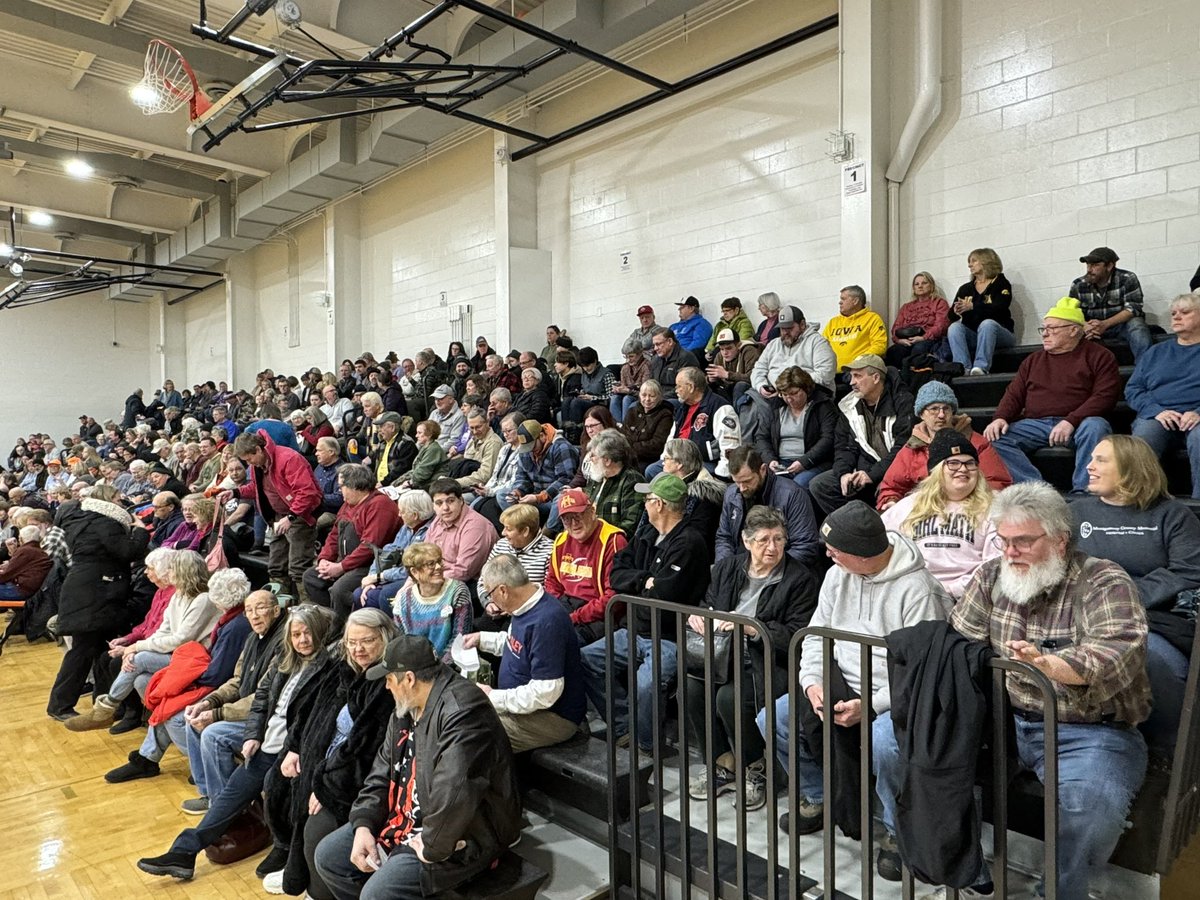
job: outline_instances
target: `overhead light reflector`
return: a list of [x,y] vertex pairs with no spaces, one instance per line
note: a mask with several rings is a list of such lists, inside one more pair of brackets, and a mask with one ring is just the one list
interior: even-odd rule
[[89,163],[82,159],[78,158],[72,158],[65,163],[64,167],[67,173],[75,177],[82,178],[87,178],[94,174],[94,168]]
[[130,96],[134,104],[144,109],[154,106],[159,101],[159,92],[152,87],[143,83],[139,83],[130,88]]
[[35,210],[28,213],[26,218],[29,223],[33,225],[43,227],[53,224],[53,218],[48,214],[40,210]]

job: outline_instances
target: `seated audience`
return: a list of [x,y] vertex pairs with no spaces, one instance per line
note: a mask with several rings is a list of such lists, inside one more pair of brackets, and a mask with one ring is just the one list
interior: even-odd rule
[[345,419],[354,409],[352,401],[349,397],[340,396],[337,386],[327,385],[322,389],[322,396],[325,402],[320,408],[328,423],[333,429],[335,435],[343,435]]
[[899,369],[904,368],[910,358],[928,354],[940,358],[949,326],[949,306],[931,275],[923,271],[913,277],[911,298],[900,307],[891,330],[892,342],[884,356],[887,365]]
[[[877,511],[861,501],[853,501],[830,513],[821,530],[833,565],[824,578],[809,626],[840,629],[882,637],[922,621],[946,619],[952,601],[925,567],[919,549],[903,535],[887,531]],[[825,802],[822,763],[814,751],[821,728],[809,728],[831,714],[837,727],[849,728],[868,724],[872,732],[872,765],[878,780],[876,792],[881,802],[884,829],[877,864],[880,876],[889,881],[901,880],[895,841],[895,811],[898,788],[890,761],[899,754],[890,716],[891,700],[885,648],[871,650],[871,697],[862,697],[862,651],[858,643],[834,641],[831,667],[845,684],[845,696],[826,696],[823,679],[824,641],[814,634],[804,639],[799,673],[802,732],[794,736],[800,804],[790,812],[793,822],[780,821],[781,829],[792,824],[801,835],[822,830]],[[776,752],[783,766],[787,765],[790,699],[786,694],[776,701]],[[759,716],[760,727],[765,733],[765,712]]]
[[653,354],[652,338],[655,333],[662,330],[663,326],[657,324],[654,309],[649,305],[641,305],[637,311],[637,316],[640,326],[632,332],[626,340],[625,344],[636,343],[641,347],[645,359],[649,361]]
[[664,401],[662,387],[653,379],[646,379],[636,396],[636,403],[629,407],[622,424],[622,429],[632,448],[639,468],[643,470],[659,459],[674,423],[674,408]]
[[441,434],[439,423],[432,420],[425,420],[416,425],[415,455],[411,463],[412,468],[398,475],[396,485],[403,489],[415,488],[425,490],[436,480],[446,476],[450,464],[446,451],[440,442]]
[[[487,411],[490,426],[496,435],[501,435],[501,421],[512,409],[512,400],[514,393],[505,388],[496,388],[490,393]],[[516,393],[520,393],[519,384]]]
[[814,328],[809,327],[803,312],[796,306],[786,306],[777,311],[777,325],[778,335],[767,343],[751,374],[751,391],[747,394],[753,401],[773,399],[777,392],[775,386],[776,380],[785,369],[799,367],[809,374],[813,381],[832,392],[838,367],[837,358],[828,340]]
[[580,645],[585,645],[600,639],[605,633],[604,616],[608,603],[615,592],[611,584],[611,572],[615,557],[629,543],[621,529],[597,514],[596,508],[584,492],[576,488],[569,488],[558,496],[557,507],[564,529],[554,541],[544,579],[547,594],[557,599],[569,615]]
[[1173,756],[1183,703],[1195,626],[1195,597],[1200,585],[1200,524],[1191,510],[1168,495],[1166,479],[1151,448],[1137,437],[1112,434],[1097,444],[1088,467],[1090,496],[1070,505],[1076,526],[1073,533],[1079,550],[1091,557],[1112,561],[1121,566],[1133,581],[1148,619],[1146,664],[1153,702],[1150,714],[1141,727],[1153,751],[1169,759]]
[[[666,442],[662,455],[663,473],[675,475],[683,480],[688,489],[685,505],[685,516],[692,525],[698,529],[704,538],[710,557],[714,553],[716,535],[723,505],[726,484],[712,475],[703,467],[699,449],[689,440],[674,438]],[[654,530],[644,510],[635,532],[638,536],[653,534]]]
[[316,523],[316,535],[321,544],[335,522],[337,513],[344,501],[337,473],[345,463],[341,456],[341,446],[335,437],[323,437],[316,440],[315,459],[317,464],[313,469],[313,474],[322,495],[322,499]]
[[442,552],[437,545],[427,542],[414,542],[403,551],[403,563],[409,577],[392,602],[393,616],[401,632],[411,635],[419,635],[429,639],[437,656],[446,664],[451,664],[451,645],[455,638],[470,631],[472,623],[472,608],[470,592],[463,582],[446,576]]
[[760,347],[751,341],[742,339],[730,328],[722,328],[715,336],[715,352],[705,371],[712,390],[731,401],[738,399],[750,386],[751,374],[762,351]]
[[531,419],[543,424],[550,424],[553,420],[550,395],[543,388],[544,377],[541,371],[534,366],[522,370],[521,376],[522,384],[522,392],[513,401],[513,411],[520,414],[523,419]]
[[479,632],[465,636],[464,646],[501,656],[496,687],[479,684],[497,712],[514,754],[559,743],[576,735],[587,713],[579,646],[565,611],[543,592],[541,585],[531,581],[521,562],[504,553],[488,561],[480,575],[481,590],[503,614],[511,616],[507,631]]
[[[745,627],[741,659],[731,657],[731,664],[744,667],[740,705],[731,672],[714,673],[717,684],[707,685],[699,677],[681,687],[697,747],[705,754],[707,730],[712,731],[713,762],[687,785],[690,796],[699,800],[737,789],[735,748],[740,732],[741,762],[745,772],[746,810],[760,809],[766,802],[765,743],[754,723],[757,711],[788,692],[788,648],[795,632],[807,626],[817,605],[818,585],[809,568],[786,554],[787,522],[778,510],[759,505],[748,512],[741,539],[746,552],[728,556],[713,567],[712,578],[702,607],[757,618],[768,632],[773,652],[769,659],[761,636],[753,626]],[[709,621],[695,614],[688,619],[688,628],[704,635]],[[712,706],[717,718],[708,724],[705,703],[708,693],[714,694]],[[728,634],[734,630],[733,622],[717,622],[714,630]],[[772,669],[772,696],[766,696],[766,668]]]
[[367,466],[360,464],[347,464],[340,469],[338,475],[344,499],[335,525],[318,555],[314,566],[304,571],[303,582],[307,597],[315,604],[333,610],[333,633],[339,633],[352,604],[354,591],[361,583],[373,558],[372,547],[381,547],[391,541],[398,531],[400,522],[396,503],[378,489],[374,473]]
[[971,376],[990,373],[996,347],[1009,348],[1016,344],[1015,325],[1011,315],[1012,287],[1003,272],[1001,260],[993,249],[981,248],[970,252],[967,262],[972,279],[959,287],[948,315],[949,325],[947,336],[953,362],[960,364]]
[[[245,723],[241,752],[244,762],[233,771],[220,793],[212,797],[209,807],[196,827],[181,831],[166,854],[138,859],[138,868],[151,875],[190,880],[194,875],[196,857],[225,833],[229,825],[261,795],[267,775],[279,766],[288,735],[289,711],[315,698],[315,687],[332,661],[326,649],[331,637],[332,616],[329,610],[303,603],[289,611],[280,658],[268,676],[267,684],[257,692]],[[272,854],[263,864],[280,865],[278,854]],[[263,868],[258,877],[269,875],[269,869]]]
[[[609,408],[615,420],[623,421],[631,409],[637,407],[641,387],[650,377],[650,363],[641,340],[630,337],[622,348],[622,353],[626,361],[621,367],[619,379],[613,385]],[[646,345],[649,346],[650,336],[647,334]]]
[[849,365],[852,391],[838,403],[839,417],[836,425],[833,467],[810,481],[808,489],[817,505],[827,513],[856,498],[874,506],[877,489],[896,456],[912,435],[914,398],[894,369],[888,369],[879,356],[862,356]]
[[[980,567],[951,614],[952,628],[971,640],[989,642],[997,654],[1033,665],[1055,685],[1057,713],[1058,841],[1057,896],[1066,900],[1087,900],[1092,871],[1104,868],[1126,826],[1130,806],[1141,785],[1147,766],[1147,747],[1136,726],[1146,719],[1150,706],[1150,688],[1146,673],[1146,616],[1134,584],[1119,565],[1072,549],[1073,522],[1066,501],[1046,483],[1017,484],[996,495],[990,514],[1003,554]],[[1009,673],[1007,682],[1019,758],[1041,780],[1045,778],[1042,688],[1018,673]]]
[[402,524],[394,538],[386,544],[375,554],[368,571],[354,592],[352,604],[355,608],[364,607],[377,608],[391,615],[392,611],[392,600],[408,579],[408,572],[403,563],[403,554],[409,545],[424,541],[434,516],[434,506],[427,492],[414,490],[403,493],[397,501],[398,513]]
[[[610,582],[616,592],[696,607],[704,596],[710,577],[704,536],[686,516],[687,485],[679,477],[664,473],[649,484],[639,485],[639,491],[647,494],[646,511],[653,530],[647,535],[638,535],[616,556]],[[653,613],[647,607],[637,607],[633,613],[634,635],[627,626],[614,631],[611,646],[605,637],[582,648],[587,695],[602,719],[608,719],[607,696],[611,697],[615,719],[607,723],[618,746],[628,746],[631,741],[629,718],[630,701],[626,688],[628,667],[637,669],[637,696],[632,703],[639,713],[636,724],[638,748],[647,753],[653,750],[655,695],[661,696],[675,680],[677,661],[675,616],[662,617],[658,655],[658,683],[654,677],[654,649],[650,638]],[[607,657],[612,659],[612,681],[608,677]]]
[[588,444],[589,475],[583,488],[599,516],[627,534],[632,534],[643,513],[643,496],[635,491],[635,486],[643,481],[629,442],[621,431],[611,427],[598,432]]
[[723,300],[720,307],[720,320],[716,324],[703,352],[703,361],[714,361],[720,341],[720,333],[724,330],[729,330],[734,336],[736,343],[755,344],[754,336],[755,330],[743,308],[740,298],[733,296]]
[[52,560],[41,547],[42,531],[37,525],[27,525],[21,528],[16,539],[8,538],[9,560],[0,565],[0,600],[27,600],[40,589],[52,566]]
[[578,449],[572,445],[552,425],[539,425],[527,419],[517,426],[517,448],[519,455],[516,479],[511,493],[505,498],[499,498],[502,510],[513,503],[527,503],[535,505],[543,516],[548,516],[552,502],[557,495],[570,484],[576,473],[579,463]]
[[415,460],[418,455],[418,447],[408,436],[402,433],[402,417],[396,412],[381,412],[374,421],[377,440],[371,450],[370,459],[379,487],[386,487],[403,480],[415,465]]
[[831,467],[832,463],[838,413],[831,394],[824,388],[815,384],[809,373],[796,365],[782,371],[775,382],[775,396],[765,402],[770,407],[764,422],[761,418],[754,445],[772,473],[790,478],[800,487],[805,487],[814,478]]
[[[740,445],[740,424],[732,406],[720,395],[709,389],[704,371],[697,367],[687,367],[678,372],[676,383],[677,400],[675,404],[674,425],[670,436],[689,440],[696,444],[706,468],[713,474],[722,475],[728,472],[724,454]],[[646,475],[651,478],[662,471],[661,463],[648,466]]]
[[984,433],[1009,470],[1014,482],[1040,481],[1042,477],[1028,455],[1045,446],[1064,446],[1075,450],[1075,467],[1071,489],[1081,493],[1088,489],[1087,465],[1096,444],[1112,431],[1106,416],[1114,407],[1121,383],[1113,352],[1098,343],[1084,340],[1084,322],[1077,300],[1063,297],[1045,316],[1042,332],[1043,350],[1031,354],[1021,364]]
[[935,380],[926,383],[918,390],[914,406],[916,421],[909,439],[899,451],[885,473],[876,495],[876,506],[881,512],[888,509],[910,493],[929,474],[928,453],[933,437],[943,429],[953,429],[974,446],[981,474],[993,491],[1002,490],[1013,482],[1001,458],[983,436],[973,431],[970,416],[959,414],[958,399],[949,385]]
[[688,296],[676,304],[678,311],[678,321],[671,326],[681,349],[691,353],[699,360],[702,356],[713,331],[713,326],[700,312],[699,300],[693,296]]
[[615,380],[611,371],[601,364],[594,348],[582,347],[577,354],[580,368],[580,389],[571,400],[564,403],[563,412],[563,421],[582,422],[585,414],[592,406],[599,404],[607,408],[613,395]]
[[320,407],[310,407],[304,411],[306,425],[298,433],[298,446],[301,452],[307,455],[314,452],[320,439],[326,437],[334,437],[335,432],[326,415]]
[[882,515],[888,530],[899,532],[917,545],[930,572],[954,599],[961,597],[968,581],[982,563],[998,555],[991,523],[988,517],[993,495],[990,485],[981,471],[979,453],[973,443],[954,428],[946,428],[936,432],[926,449],[927,476],[917,484],[916,489],[889,507]]
[[816,522],[808,494],[791,480],[772,473],[756,449],[739,446],[729,454],[729,464],[733,483],[725,490],[721,515],[716,535],[716,562],[745,551],[742,533],[749,512],[759,506],[772,507],[780,512],[786,524],[787,534],[786,554],[804,564],[813,565],[819,560],[819,546]]
[[850,285],[840,290],[838,304],[839,314],[828,320],[822,333],[836,354],[838,371],[844,370],[855,360],[865,355],[883,356],[887,346],[887,330],[879,314],[868,308],[866,294],[861,286]]
[[765,346],[779,335],[779,327],[778,318],[780,313],[781,303],[779,295],[775,292],[765,292],[759,296],[757,302],[758,310],[763,319],[755,331],[753,339],[758,345]]
[[[578,364],[577,352],[569,349],[559,349],[553,363],[551,407],[559,414],[559,420],[564,428],[569,424],[578,424],[578,420],[571,419],[566,416],[568,409],[575,409],[574,403],[582,391],[582,371]],[[585,402],[582,407],[586,410],[592,404]]]
[[468,438],[460,459],[451,463],[450,473],[465,490],[487,483],[493,472],[504,442],[491,428],[487,412],[479,406],[473,406],[466,415]]
[[402,634],[390,642],[382,660],[367,671],[369,680],[385,679],[397,714],[389,718],[386,734],[369,774],[350,811],[348,822],[321,840],[315,855],[316,871],[335,898],[436,896],[488,871],[518,838],[522,826],[520,801],[509,741],[492,705],[480,689],[438,661],[427,639]]
[[651,377],[660,385],[665,399],[673,405],[677,405],[676,388],[676,377],[679,371],[685,368],[699,366],[698,360],[691,352],[681,347],[674,332],[669,328],[655,334],[652,338],[652,349],[655,356],[651,360]]
[[1170,327],[1176,340],[1155,343],[1142,354],[1125,389],[1125,399],[1137,415],[1131,431],[1150,445],[1161,459],[1168,450],[1181,444],[1186,448],[1191,474],[1193,499],[1200,499],[1200,407],[1200,292],[1177,296],[1170,305]]
[[496,526],[501,509],[508,506],[518,478],[520,453],[518,451],[520,434],[518,427],[525,420],[521,413],[513,412],[503,417],[501,425],[501,437],[504,443],[498,455],[492,474],[484,484],[472,486],[466,494],[469,504]]
[[1124,341],[1129,345],[1136,362],[1153,343],[1153,337],[1144,317],[1142,288],[1136,273],[1115,267],[1119,257],[1109,247],[1098,247],[1078,260],[1086,265],[1086,273],[1072,281],[1068,296],[1078,300],[1085,319],[1085,338],[1089,340]]
[[436,516],[426,533],[426,541],[440,548],[443,555],[445,576],[465,584],[472,582],[477,578],[490,549],[497,539],[496,531],[490,522],[462,501],[462,488],[452,479],[440,478],[429,487]]
[[447,451],[465,422],[452,389],[446,385],[440,385],[432,391],[432,407],[427,419],[438,426],[439,432],[435,438],[443,451]]

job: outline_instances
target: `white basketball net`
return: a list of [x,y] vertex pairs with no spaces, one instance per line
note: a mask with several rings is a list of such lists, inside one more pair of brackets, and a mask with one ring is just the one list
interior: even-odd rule
[[130,91],[133,101],[147,115],[173,112],[192,99],[196,91],[193,81],[179,52],[168,44],[157,39],[151,41],[147,50],[144,67],[144,76]]

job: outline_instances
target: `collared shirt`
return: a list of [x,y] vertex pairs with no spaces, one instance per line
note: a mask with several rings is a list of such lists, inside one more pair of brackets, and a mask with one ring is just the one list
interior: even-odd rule
[[464,505],[459,517],[453,524],[445,525],[440,518],[435,518],[427,533],[426,541],[435,544],[442,550],[445,576],[465,583],[478,576],[491,548],[497,539],[495,528],[487,519],[468,506]]
[[[1058,715],[1061,722],[1084,723],[1115,721],[1134,725],[1146,719],[1150,709],[1150,692],[1146,669],[1147,620],[1135,585],[1120,565],[1075,552],[1069,557],[1066,576],[1058,586],[1022,605],[1000,594],[996,581],[1003,559],[992,559],[979,567],[950,616],[954,629],[973,640],[989,640],[996,653],[1011,658],[1008,641],[1027,641],[1067,662],[1086,683],[1078,686],[1052,682],[1057,698]],[[1041,692],[1033,680],[1010,672],[1007,681],[1010,700],[1016,709],[1040,713],[1043,707]]]
[[1126,309],[1136,317],[1143,317],[1143,294],[1138,277],[1132,272],[1118,268],[1114,268],[1110,281],[1104,288],[1095,287],[1083,277],[1076,278],[1071,285],[1069,296],[1078,299],[1086,320],[1100,320],[1109,318]]

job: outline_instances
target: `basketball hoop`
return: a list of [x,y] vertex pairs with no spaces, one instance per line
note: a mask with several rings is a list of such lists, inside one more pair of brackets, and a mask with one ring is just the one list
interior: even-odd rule
[[147,115],[170,113],[180,108],[184,103],[188,103],[190,119],[194,120],[211,107],[211,101],[200,87],[194,72],[181,53],[176,48],[161,40],[155,39],[150,41],[145,58],[143,78],[131,88],[130,95],[134,102]]

